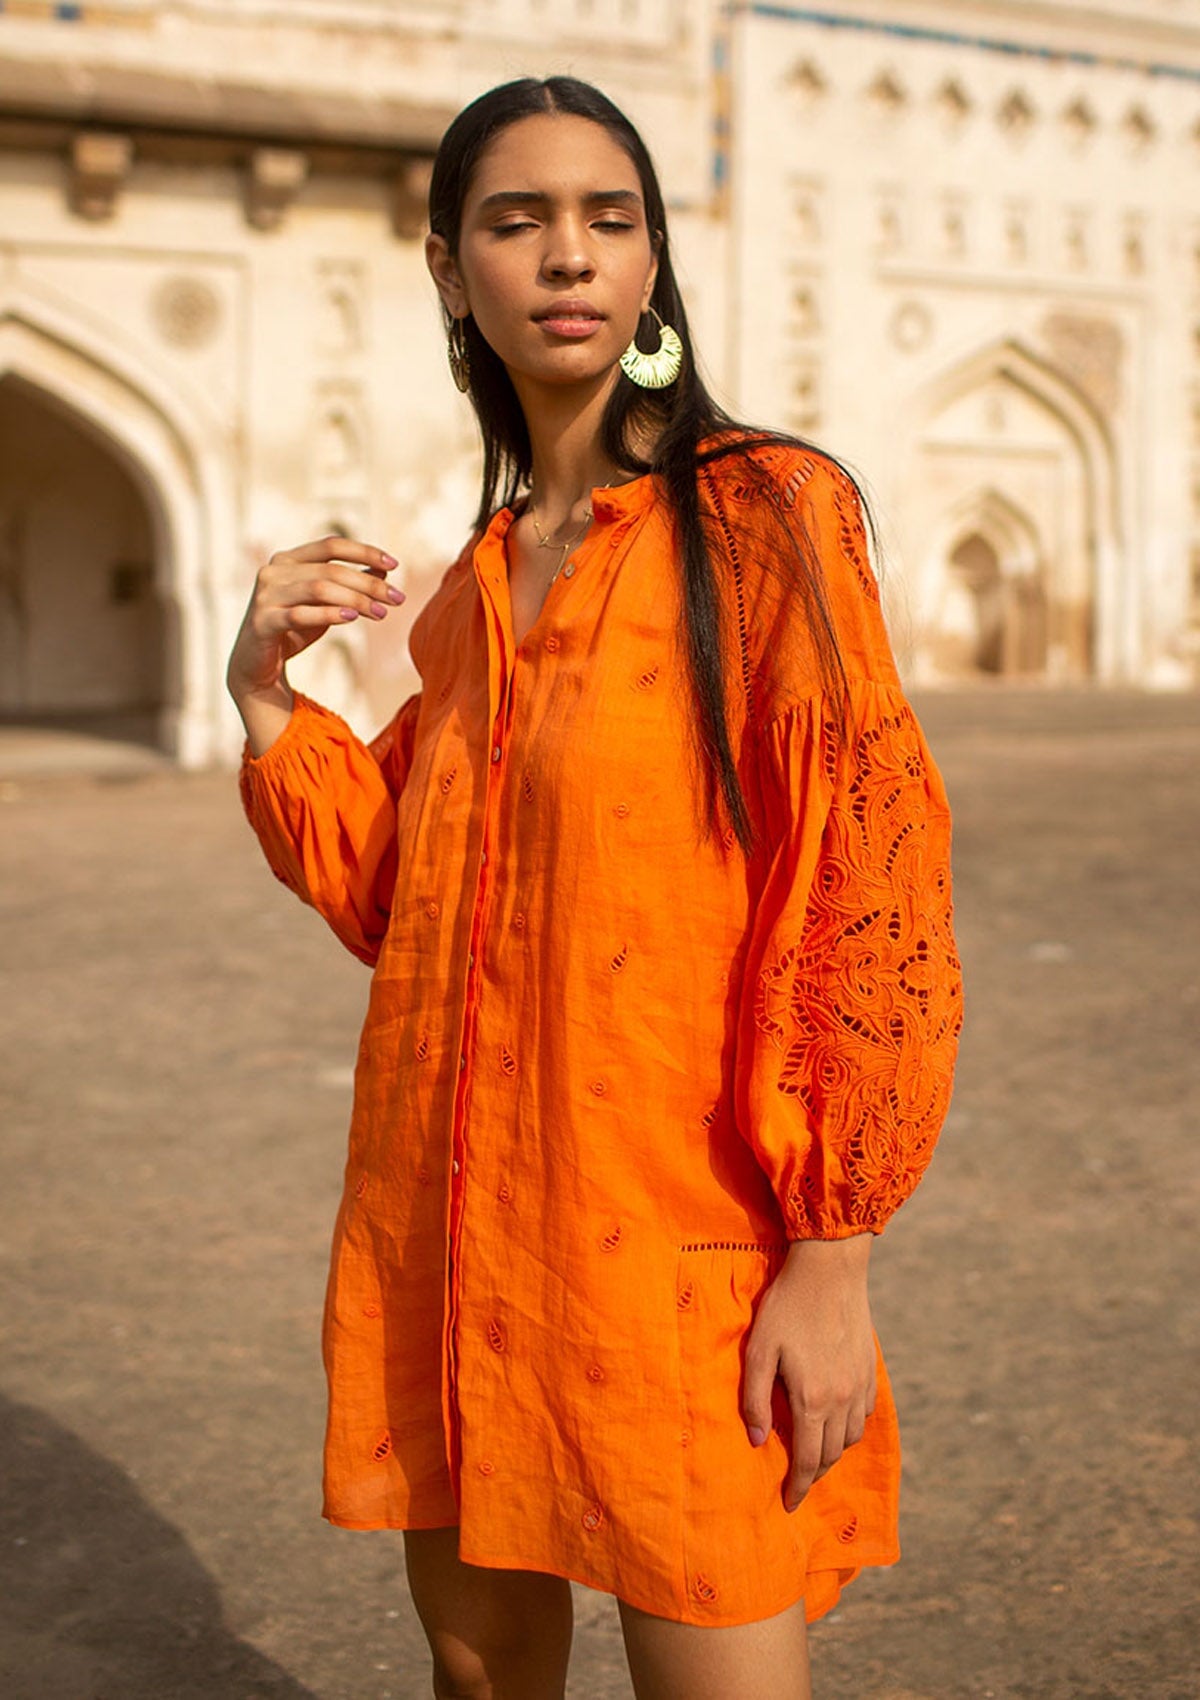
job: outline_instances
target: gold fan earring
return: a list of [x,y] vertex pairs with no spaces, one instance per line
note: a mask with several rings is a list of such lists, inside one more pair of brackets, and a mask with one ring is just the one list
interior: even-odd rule
[[655,353],[646,353],[639,349],[635,337],[621,355],[619,363],[622,371],[639,387],[658,389],[667,387],[676,380],[682,367],[683,347],[680,337],[673,327],[666,325],[656,310],[651,306],[649,310],[659,325],[659,347]]

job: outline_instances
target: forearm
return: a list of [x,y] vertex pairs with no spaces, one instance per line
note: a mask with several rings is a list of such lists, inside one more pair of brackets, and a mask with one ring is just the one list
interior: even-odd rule
[[395,880],[397,851],[395,803],[380,764],[340,717],[297,692],[292,716],[284,719],[283,729],[261,756],[247,751],[241,770],[241,793],[246,812],[274,872],[295,893],[318,910],[351,951],[369,964],[375,961],[388,924]]
[[227,685],[244,725],[251,754],[259,758],[271,747],[287,727],[295,706],[294,693],[282,674],[277,683],[265,689],[251,690],[240,687],[232,675],[227,678]]

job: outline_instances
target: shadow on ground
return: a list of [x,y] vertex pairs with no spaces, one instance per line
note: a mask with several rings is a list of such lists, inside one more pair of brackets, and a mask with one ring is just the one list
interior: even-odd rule
[[0,1691],[11,1700],[122,1700],[130,1694],[154,1694],[162,1700],[315,1700],[313,1692],[231,1633],[224,1621],[217,1587],[179,1532],[146,1502],[129,1476],[36,1408],[0,1397]]

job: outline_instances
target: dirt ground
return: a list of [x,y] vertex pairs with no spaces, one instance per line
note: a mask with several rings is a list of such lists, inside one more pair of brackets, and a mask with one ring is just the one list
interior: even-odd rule
[[[186,776],[112,752],[92,775],[0,734],[0,995],[3,1182],[0,1186],[0,1694],[18,1700],[412,1700],[430,1694],[423,1639],[405,1591],[400,1536],[332,1531],[317,1515],[323,1385],[316,1342],[366,973],[265,871],[227,774]],[[928,1179],[875,1246],[873,1295],[907,1440],[901,1564],[862,1578],[812,1636],[817,1700],[1194,1700],[1200,1690],[1196,1380],[1200,1274],[1196,1151],[1200,1104],[1200,697],[979,692],[918,701],[956,809],[956,898],[970,1000],[955,1107]],[[629,1700],[614,1602],[578,1587],[572,1700]]]

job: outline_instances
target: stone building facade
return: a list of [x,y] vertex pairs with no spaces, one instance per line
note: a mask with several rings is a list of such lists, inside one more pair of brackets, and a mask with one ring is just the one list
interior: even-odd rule
[[239,729],[222,690],[223,663],[259,559],[334,528],[380,543],[403,561],[407,617],[331,633],[301,665],[296,678],[368,730],[412,687],[405,626],[464,539],[477,485],[473,418],[451,384],[421,241],[429,161],[446,121],[479,90],[513,75],[568,70],[606,87],[646,134],[667,191],[678,264],[711,385],[740,417],[790,427],[835,452],[863,477],[877,521],[888,608],[901,659],[914,681],[985,679],[1186,687],[1197,682],[1200,622],[1200,0],[859,0],[809,6],[680,0],[0,0],[0,717],[65,715],[138,725],[188,766],[235,756]]

